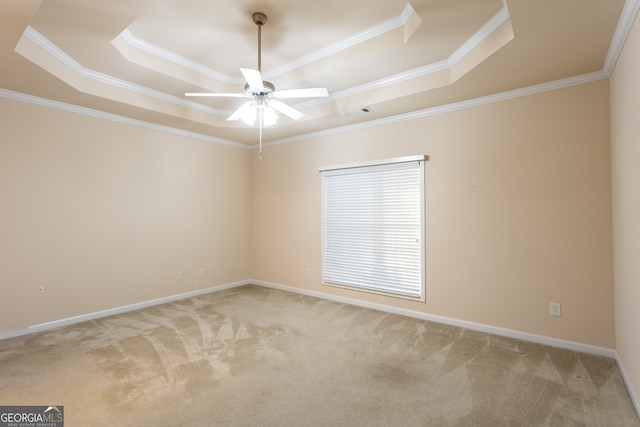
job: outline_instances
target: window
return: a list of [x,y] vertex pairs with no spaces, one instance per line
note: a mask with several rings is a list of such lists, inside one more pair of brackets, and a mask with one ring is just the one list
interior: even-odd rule
[[414,156],[375,162],[319,168],[322,174],[322,187],[323,283],[423,301],[425,297],[424,286],[424,166],[427,156]]

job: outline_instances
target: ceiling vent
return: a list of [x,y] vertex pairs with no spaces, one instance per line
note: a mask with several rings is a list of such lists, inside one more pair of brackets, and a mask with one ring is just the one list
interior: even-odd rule
[[366,107],[361,107],[356,109],[344,112],[343,113],[344,116],[349,117],[353,117],[360,116],[360,115],[373,112],[373,110],[369,107],[364,106]]

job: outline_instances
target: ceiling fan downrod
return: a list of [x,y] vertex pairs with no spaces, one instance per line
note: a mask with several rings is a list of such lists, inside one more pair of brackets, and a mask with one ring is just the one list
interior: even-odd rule
[[257,12],[252,14],[253,21],[258,27],[258,71],[261,71],[261,27],[267,22],[267,16],[263,13]]
[[[267,16],[263,13],[257,12],[252,14],[253,21],[258,27],[258,64],[257,70],[261,73],[261,30],[262,26],[267,22]],[[260,105],[258,109],[259,117],[259,160],[262,160],[262,138],[263,116],[263,112],[265,100],[263,95],[260,99]],[[273,85],[270,84],[271,88],[272,92],[274,89]],[[263,82],[264,84],[269,82]]]

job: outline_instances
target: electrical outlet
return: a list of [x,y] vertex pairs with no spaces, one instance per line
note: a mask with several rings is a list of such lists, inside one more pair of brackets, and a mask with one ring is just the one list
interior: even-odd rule
[[182,278],[182,274],[181,272],[177,272],[176,274],[176,278],[177,280],[181,280]]
[[561,304],[559,303],[550,303],[550,315],[553,316],[560,317],[562,316],[561,311]]
[[307,267],[305,271],[306,278],[307,277],[311,277],[311,268]]
[[199,271],[199,275],[200,277],[204,277],[205,275],[205,269],[204,267],[200,267]]

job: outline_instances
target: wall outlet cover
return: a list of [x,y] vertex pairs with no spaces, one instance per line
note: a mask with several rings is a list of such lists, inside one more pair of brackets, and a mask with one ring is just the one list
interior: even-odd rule
[[550,315],[552,316],[561,317],[561,304],[559,303],[550,303]]

